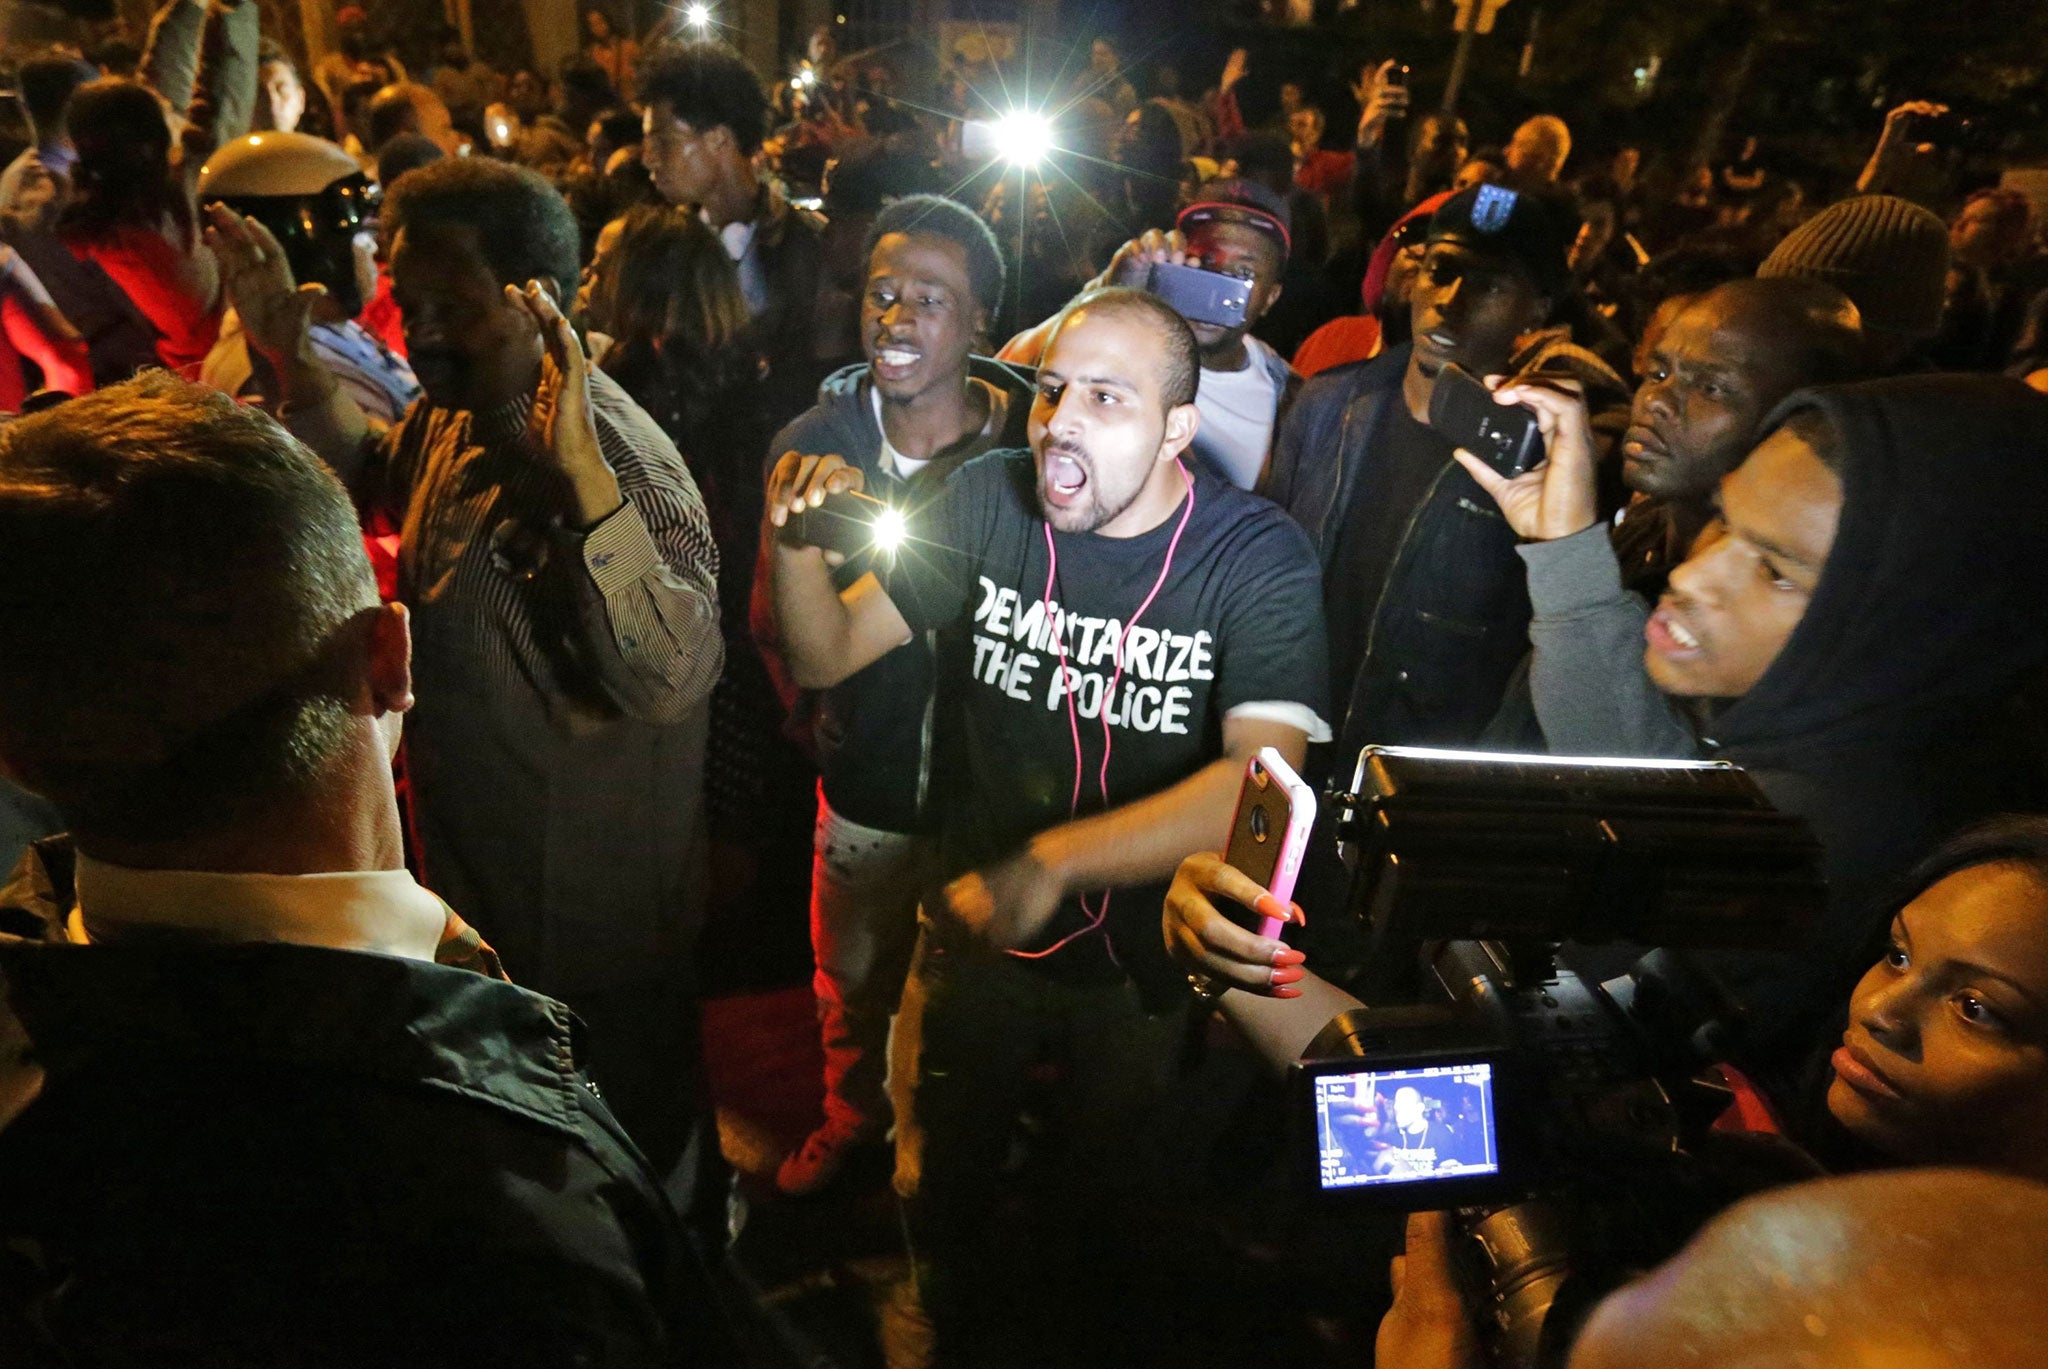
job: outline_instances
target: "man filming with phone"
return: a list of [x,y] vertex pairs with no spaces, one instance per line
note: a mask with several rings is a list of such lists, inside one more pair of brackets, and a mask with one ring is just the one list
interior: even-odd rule
[[1023,1274],[1057,1280],[1074,1329],[1144,1325],[1096,1302],[1127,1280],[1091,1278],[1123,1237],[1100,1220],[1103,1206],[1156,1176],[1147,1132],[1179,1028],[1188,985],[1163,954],[1157,920],[1164,880],[1186,854],[1212,844],[1229,823],[1248,759],[1267,746],[1296,763],[1311,739],[1322,739],[1323,634],[1312,551],[1279,511],[1183,458],[1198,431],[1196,341],[1179,315],[1151,293],[1108,288],[1080,297],[1053,326],[1029,422],[1030,451],[993,452],[963,465],[927,503],[908,511],[909,537],[894,559],[840,591],[820,549],[785,545],[779,532],[792,516],[863,485],[861,472],[836,456],[785,455],[769,481],[771,580],[787,660],[803,685],[829,688],[925,630],[940,630],[938,728],[954,741],[939,835],[945,885],[928,896],[905,1012],[920,1014],[919,1058],[898,1132],[898,1188],[909,1198],[922,1297],[945,1353],[962,1335],[984,1338],[1014,1284],[990,1258],[994,1217],[1028,1073],[1049,1054],[1060,1065],[1059,1128],[1046,1141],[1068,1153]]
[[[1201,372],[1195,403],[1202,421],[1190,451],[1241,489],[1262,489],[1275,438],[1302,380],[1273,348],[1250,333],[1279,300],[1291,246],[1290,214],[1286,200],[1263,184],[1240,178],[1205,182],[1170,232],[1151,230],[1119,247],[1105,271],[1083,291],[1113,285],[1147,289],[1165,299],[1189,324],[1198,346]],[[1055,319],[1012,338],[999,354],[1004,360],[1033,365],[1041,355]]]
[[1511,375],[1527,381],[1575,381],[1601,409],[1626,405],[1623,384],[1604,363],[1545,325],[1572,287],[1566,257],[1577,223],[1558,201],[1480,185],[1447,201],[1430,219],[1425,260],[1412,291],[1413,340],[1371,360],[1330,370],[1309,382],[1281,430],[1265,492],[1308,530],[1321,556],[1331,643],[1331,688],[1338,715],[1339,757],[1354,757],[1364,743],[1465,745],[1491,721],[1524,648],[1529,611],[1513,527],[1451,456],[1464,436],[1431,426],[1431,398],[1448,366],[1472,376]]

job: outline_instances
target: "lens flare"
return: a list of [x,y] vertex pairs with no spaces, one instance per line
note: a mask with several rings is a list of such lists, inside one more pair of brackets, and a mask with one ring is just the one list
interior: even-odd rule
[[876,513],[871,526],[873,544],[876,550],[892,554],[902,546],[908,535],[907,521],[901,510],[893,507],[884,507]]
[[688,5],[684,12],[685,22],[693,28],[704,29],[710,26],[712,19],[711,9],[708,5],[700,3]]
[[1037,165],[1053,150],[1053,128],[1050,120],[1041,113],[1020,110],[1011,112],[995,122],[993,129],[994,144],[999,156],[1014,166],[1029,167]]

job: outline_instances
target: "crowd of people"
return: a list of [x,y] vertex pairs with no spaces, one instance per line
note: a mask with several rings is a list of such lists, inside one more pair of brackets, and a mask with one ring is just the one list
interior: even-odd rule
[[[260,0],[167,0],[142,46],[48,50],[18,63],[28,143],[0,181],[0,855],[20,858],[0,904],[0,1357],[11,1363],[775,1363],[721,1254],[731,1232],[700,1014],[706,924],[810,920],[823,1121],[754,1185],[794,1210],[892,1159],[921,1358],[941,1365],[1200,1362],[1170,1328],[1202,1300],[1176,1258],[1222,1141],[1189,1108],[1219,1071],[1189,1051],[1217,1014],[1260,1054],[1297,1057],[1371,967],[1326,830],[1286,903],[1216,855],[1251,758],[1275,752],[1316,786],[1342,785],[1369,744],[1735,763],[1818,840],[1828,900],[1797,950],[1730,949],[1703,962],[1744,1007],[1725,1060],[1827,1179],[1752,1198],[1585,1316],[1574,1366],[1800,1353],[1821,1366],[1926,1348],[1929,1363],[2023,1363],[2048,1301],[2048,619],[2048,227],[2024,194],[1944,155],[1938,104],[1894,109],[1853,187],[1795,183],[1750,140],[1725,166],[1670,165],[1654,147],[1577,147],[1566,118],[1543,112],[1481,144],[1392,58],[1363,64],[1340,121],[1289,80],[1274,111],[1250,107],[1242,48],[1204,92],[1169,62],[1133,69],[1107,34],[1059,75],[1050,163],[1021,171],[993,153],[994,59],[915,71],[820,28],[779,82],[678,27],[628,39],[597,9],[557,75],[492,72],[451,27],[409,67],[353,5],[310,70],[265,35]],[[1412,1219],[1377,1347],[1385,1369],[1480,1363],[1446,1221]],[[1356,1100],[1364,1168],[1471,1164],[1479,1117],[1406,1087]],[[1467,376],[1535,422],[1541,459],[1505,474],[1435,424],[1431,399]],[[856,494],[887,508],[899,535],[819,536]],[[1219,313],[1161,285],[1189,267],[1237,302]],[[1246,1106],[1277,1106],[1251,1071],[1230,1079]]]

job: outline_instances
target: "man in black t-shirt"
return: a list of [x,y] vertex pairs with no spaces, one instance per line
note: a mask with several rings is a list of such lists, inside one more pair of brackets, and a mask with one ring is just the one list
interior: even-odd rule
[[[1090,1203],[1143,1175],[1141,1134],[1162,1082],[1187,988],[1165,958],[1158,922],[1165,882],[1182,856],[1215,846],[1227,829],[1247,759],[1268,745],[1295,763],[1327,730],[1321,719],[1326,672],[1317,560],[1304,535],[1276,508],[1181,460],[1198,428],[1196,343],[1182,319],[1153,295],[1115,288],[1083,295],[1065,313],[1045,353],[1029,429],[1031,452],[995,452],[965,464],[929,503],[910,512],[910,539],[892,564],[838,593],[822,552],[776,545],[770,574],[788,662],[803,684],[824,688],[923,630],[946,631],[938,681],[953,762],[939,839],[949,884],[929,897],[905,1015],[921,1023],[910,1118],[899,1122],[898,1185],[912,1200],[925,1302],[945,1351],[998,1287],[981,1258],[1028,1070],[1049,1051],[1063,1063],[1066,1213],[1091,1215],[1038,1253],[1040,1268],[1085,1269],[1110,1227]],[[861,480],[837,457],[789,455],[770,478],[770,523]]]

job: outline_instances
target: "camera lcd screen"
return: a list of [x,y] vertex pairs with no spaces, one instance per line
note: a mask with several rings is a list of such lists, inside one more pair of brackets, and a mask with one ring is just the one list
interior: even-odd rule
[[1324,1191],[1498,1176],[1500,1170],[1494,1089],[1494,1066],[1487,1061],[1391,1069],[1319,1074],[1313,1078],[1320,1186]]

